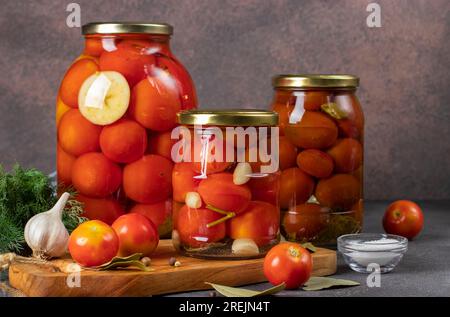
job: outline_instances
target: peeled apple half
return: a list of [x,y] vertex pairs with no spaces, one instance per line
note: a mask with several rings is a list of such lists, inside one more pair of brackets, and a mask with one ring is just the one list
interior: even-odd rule
[[116,121],[122,117],[128,109],[130,98],[130,89],[127,81],[123,75],[118,72],[112,71],[104,71],[102,72],[97,72],[86,79],[81,86],[78,97],[79,110],[84,117],[91,122],[98,125],[107,125]]

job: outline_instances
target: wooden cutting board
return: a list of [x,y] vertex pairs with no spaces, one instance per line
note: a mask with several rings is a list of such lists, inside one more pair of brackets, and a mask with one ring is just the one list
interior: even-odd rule
[[[239,260],[206,260],[182,256],[176,253],[170,240],[161,240],[157,250],[153,256],[151,265],[155,270],[151,272],[145,272],[128,269],[104,271],[95,271],[87,270],[77,274],[64,273],[70,271],[72,259],[65,259],[53,260],[48,264],[12,263],[9,269],[10,285],[30,296],[146,296],[206,289],[211,287],[203,282],[214,283],[231,286],[238,286],[266,281],[262,268],[263,259]],[[319,248],[313,255],[313,276],[319,276],[333,275],[336,271],[336,252],[328,249]],[[180,267],[169,266],[168,259],[173,256],[182,263]]]

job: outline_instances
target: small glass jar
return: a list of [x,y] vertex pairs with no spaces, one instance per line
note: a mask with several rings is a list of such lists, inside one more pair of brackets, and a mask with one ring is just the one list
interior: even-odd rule
[[236,259],[262,257],[273,245],[279,243],[279,214],[278,197],[280,174],[278,167],[278,116],[275,112],[255,110],[224,110],[208,111],[192,110],[178,114],[179,128],[171,136],[179,139],[173,148],[173,155],[177,156],[172,176],[173,192],[173,219],[174,229],[172,235],[173,243],[176,249],[187,255],[208,258],[225,258]]
[[173,165],[170,154],[172,143],[170,132],[176,125],[176,113],[181,110],[195,108],[197,104],[195,89],[189,74],[171,52],[170,41],[173,26],[156,23],[92,23],[83,26],[82,30],[85,40],[84,51],[69,67],[60,85],[56,107],[57,145],[57,177],[60,190],[66,190],[71,187],[77,192],[77,199],[84,204],[84,216],[90,219],[98,219],[110,224],[119,216],[127,212],[136,212],[145,215],[157,226],[161,236],[171,236],[171,176]]
[[281,170],[280,205],[282,210],[281,231],[287,240],[302,242],[310,241],[318,245],[335,245],[339,235],[361,232],[363,216],[363,148],[364,116],[359,102],[355,94],[359,81],[357,77],[349,75],[280,75],[273,78],[273,85],[275,92],[272,109],[278,113],[280,118],[280,166]]

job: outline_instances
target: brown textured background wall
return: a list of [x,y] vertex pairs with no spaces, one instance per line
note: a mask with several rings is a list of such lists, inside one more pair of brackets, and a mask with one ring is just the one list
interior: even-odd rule
[[[366,27],[366,5],[372,1],[358,0],[301,1],[275,0],[167,0],[161,1],[119,0],[99,1],[77,0],[81,6],[82,22],[117,20],[144,20],[165,21],[175,25],[175,34],[172,41],[175,52],[189,70],[196,83],[201,107],[239,106],[264,108],[269,105],[272,94],[270,79],[273,74],[291,72],[345,72],[360,75],[362,84],[359,93],[366,116],[366,145],[365,186],[366,197],[372,199],[392,199],[401,197],[415,199],[450,199],[450,193],[450,70],[450,0],[415,0],[375,1],[381,5],[382,28]],[[66,27],[66,5],[73,1],[23,1],[1,0],[0,20],[0,160],[8,169],[15,161],[50,172],[54,169],[55,161],[54,101],[59,83],[69,63],[82,51],[80,29]]]

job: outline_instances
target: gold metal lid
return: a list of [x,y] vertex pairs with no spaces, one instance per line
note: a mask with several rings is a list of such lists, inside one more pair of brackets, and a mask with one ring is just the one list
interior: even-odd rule
[[355,76],[346,74],[296,74],[298,75],[291,74],[286,75],[280,75],[274,76],[272,80],[272,84],[274,88],[296,89],[307,88],[355,88],[359,86],[359,78]]
[[217,110],[191,110],[179,112],[177,115],[177,119],[178,123],[186,125],[204,125],[227,126],[274,126],[278,125],[278,113],[271,111],[253,109],[219,109]]
[[173,34],[173,28],[171,25],[164,23],[157,23],[135,22],[92,22],[82,26],[82,35],[97,34],[152,34],[169,35]]

